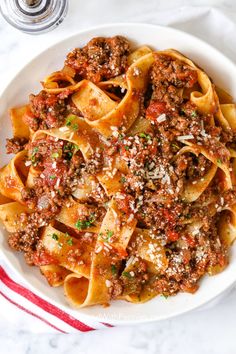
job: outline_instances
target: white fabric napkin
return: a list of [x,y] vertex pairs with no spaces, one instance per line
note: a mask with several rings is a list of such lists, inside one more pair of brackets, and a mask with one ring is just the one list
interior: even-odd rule
[[[109,327],[109,324],[97,322],[87,319],[81,319],[79,313],[76,319],[69,311],[63,311],[49,304],[28,289],[27,287],[17,275],[3,260],[0,252],[0,303],[1,313],[0,317],[2,321],[10,321],[12,326],[36,333],[43,333],[47,332],[60,333],[67,333],[79,331],[88,331],[90,330]],[[149,11],[137,13],[132,17],[128,10],[123,20],[128,21],[143,22],[171,26],[190,33],[203,39],[217,48],[234,61],[236,57],[236,26],[234,22],[234,15],[229,11],[219,11],[218,9],[206,7],[184,7],[169,11]]]

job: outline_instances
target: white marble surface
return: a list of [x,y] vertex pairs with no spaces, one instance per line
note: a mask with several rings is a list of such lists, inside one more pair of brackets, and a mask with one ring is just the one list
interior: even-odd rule
[[[236,322],[236,290],[234,290],[214,307],[185,315],[171,320],[132,327],[115,328],[83,334],[71,335],[36,335],[31,333],[29,328],[25,326],[23,320],[15,326],[9,323],[2,322],[0,314],[0,339],[1,345],[0,350],[1,354],[14,353],[20,354],[57,353],[76,353],[80,354],[91,353],[130,353],[164,354],[168,353],[183,354],[187,353],[196,354],[232,354],[236,352],[235,334]],[[194,33],[194,26],[190,23],[183,24],[179,20],[179,13],[186,11],[186,6],[194,6],[193,13],[202,13],[204,17],[211,11],[210,7],[214,6],[222,11],[222,16],[227,13],[234,24],[236,20],[236,2],[232,0],[155,0],[144,1],[140,0],[89,0],[85,2],[81,0],[70,0],[70,9],[66,20],[56,30],[37,37],[32,37],[19,32],[8,25],[0,17],[0,37],[1,41],[0,50],[0,91],[9,80],[24,63],[43,49],[60,39],[81,29],[99,24],[126,21],[146,22],[164,24],[168,24]],[[198,35],[211,43],[211,28],[198,28]],[[227,50],[227,55],[234,59],[236,53],[235,38],[232,38]],[[156,15],[157,11],[164,11],[164,18],[160,13]],[[0,312],[5,303],[0,301]],[[220,49],[221,42],[217,45]],[[209,7],[204,9],[203,5]],[[214,10],[211,15],[214,17]]]

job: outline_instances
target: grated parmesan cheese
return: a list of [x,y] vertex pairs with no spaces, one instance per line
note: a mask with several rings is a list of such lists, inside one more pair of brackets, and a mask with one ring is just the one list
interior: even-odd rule
[[187,140],[194,139],[194,136],[191,134],[187,135],[179,136],[177,138],[178,141]]
[[162,113],[164,114],[162,114],[157,118],[157,122],[160,123],[165,121],[166,119],[166,114]]

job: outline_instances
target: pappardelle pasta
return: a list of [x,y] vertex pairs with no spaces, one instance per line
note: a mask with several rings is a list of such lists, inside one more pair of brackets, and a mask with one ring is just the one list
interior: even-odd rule
[[223,271],[228,264],[230,247],[236,236],[236,194],[235,190],[236,154],[236,107],[231,96],[212,82],[208,75],[187,57],[175,50],[154,51],[145,45],[133,51],[128,40],[120,35],[110,38],[95,38],[82,48],[77,48],[68,54],[62,70],[54,72],[42,82],[42,90],[37,94],[30,95],[28,104],[10,109],[13,132],[13,139],[7,139],[7,152],[16,154],[9,163],[0,169],[0,219],[8,233],[8,243],[12,249],[23,252],[27,263],[38,267],[50,285],[54,287],[63,286],[65,295],[69,302],[77,308],[98,304],[107,306],[111,300],[126,300],[133,303],[142,303],[158,295],[168,296],[183,292],[195,293],[199,286],[199,280],[206,274],[213,275]]

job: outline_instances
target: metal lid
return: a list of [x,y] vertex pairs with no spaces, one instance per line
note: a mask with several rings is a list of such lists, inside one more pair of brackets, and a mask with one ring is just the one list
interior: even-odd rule
[[31,34],[39,34],[50,30],[58,26],[62,22],[65,17],[67,13],[68,7],[68,0],[0,0],[0,11],[7,22],[16,28],[24,32]]

